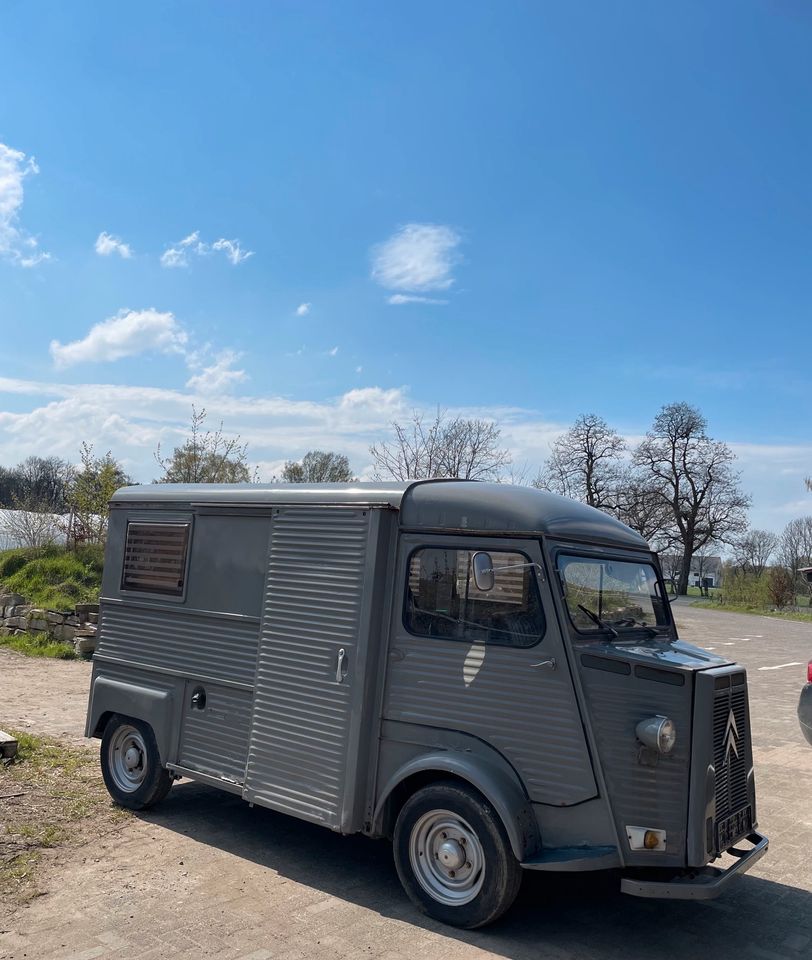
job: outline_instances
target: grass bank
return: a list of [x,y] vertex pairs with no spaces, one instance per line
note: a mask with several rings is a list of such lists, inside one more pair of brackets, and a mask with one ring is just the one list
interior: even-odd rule
[[10,764],[0,768],[0,917],[44,892],[41,883],[41,868],[49,850],[80,844],[127,817],[127,812],[113,805],[103,785],[95,753],[86,749],[66,746],[54,740],[14,730],[6,730],[19,741],[18,757]]
[[712,601],[699,601],[691,604],[692,607],[712,610],[723,612],[743,613],[802,622],[812,622],[812,612],[783,611],[740,604],[722,604]]
[[22,595],[27,602],[35,606],[56,610],[71,610],[76,603],[97,601],[100,593],[103,564],[103,548],[98,545],[87,545],[70,552],[63,547],[19,548],[0,552],[0,585],[4,590]]
[[80,659],[76,653],[73,644],[54,640],[44,633],[36,634],[29,634],[25,633],[6,637],[0,636],[0,647],[4,647],[29,656],[68,660],[73,659]]

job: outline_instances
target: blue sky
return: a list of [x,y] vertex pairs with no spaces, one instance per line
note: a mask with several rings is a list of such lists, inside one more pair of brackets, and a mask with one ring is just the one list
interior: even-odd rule
[[799,0],[704,4],[459,2],[394,4],[343,2],[69,4],[6,2],[0,11],[0,312],[5,362],[0,372],[0,464],[51,451],[75,459],[82,438],[114,451],[140,480],[155,474],[151,450],[181,438],[193,400],[243,436],[265,475],[314,446],[341,449],[360,473],[369,466],[367,448],[392,418],[437,405],[498,417],[517,463],[536,471],[556,434],[582,412],[596,411],[631,439],[644,433],[662,403],[685,399],[702,407],[714,436],[733,444],[754,503],[753,522],[775,529],[812,507],[801,480],[812,468],[809,379],[812,228],[809,180],[812,163],[812,12]]

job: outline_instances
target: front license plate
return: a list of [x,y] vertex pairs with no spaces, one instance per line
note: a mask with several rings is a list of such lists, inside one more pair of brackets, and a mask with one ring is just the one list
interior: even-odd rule
[[717,848],[719,852],[723,852],[752,830],[752,807],[747,806],[721,821],[717,825]]

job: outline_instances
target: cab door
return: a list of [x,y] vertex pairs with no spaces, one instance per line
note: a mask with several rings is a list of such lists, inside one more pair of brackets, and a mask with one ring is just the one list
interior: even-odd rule
[[[575,804],[598,795],[566,655],[543,569],[539,541],[403,534],[399,548],[383,718],[425,728],[427,747],[436,743],[435,728],[469,734],[489,744],[503,755],[520,776],[532,801],[560,806]],[[494,571],[494,588],[488,592],[476,590],[470,559],[477,550],[489,553]]]

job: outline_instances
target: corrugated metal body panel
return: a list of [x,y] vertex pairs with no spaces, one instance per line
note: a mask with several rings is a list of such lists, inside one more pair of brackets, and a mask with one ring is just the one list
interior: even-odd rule
[[[368,510],[301,506],[274,510],[268,574],[260,646],[245,795],[248,799],[335,828],[339,827],[346,776],[348,740],[354,699],[359,639],[362,626],[370,515]],[[344,650],[345,676],[337,681],[339,651]]]
[[[578,803],[596,795],[596,788],[570,677],[561,650],[554,650],[553,627],[548,627],[548,637],[536,647],[520,648],[411,636],[400,628],[395,645],[404,659],[390,662],[384,716],[388,719],[458,730],[475,735],[496,748],[516,769],[533,801],[561,805]],[[531,666],[554,655],[559,667],[555,670]]]
[[[640,678],[631,673],[627,675],[581,666],[581,677],[608,791],[610,803],[621,840],[625,842],[627,825],[649,827],[667,830],[667,849],[663,852],[625,850],[624,857],[627,863],[656,865],[684,863],[691,745],[691,720],[692,688],[690,682],[680,686]],[[677,741],[672,753],[651,765],[641,764],[639,757],[641,746],[636,736],[636,726],[640,720],[658,715],[670,717],[677,726]]]
[[206,703],[202,710],[190,705],[190,698],[197,684],[191,682],[186,684],[186,693],[182,736],[178,762],[185,767],[239,783],[244,782],[252,704],[252,694],[246,691],[209,685],[205,686]]
[[99,655],[115,657],[146,668],[175,671],[184,676],[203,676],[221,680],[236,681],[254,685],[259,625],[249,620],[212,616],[177,607],[137,605],[103,600],[101,605]]

